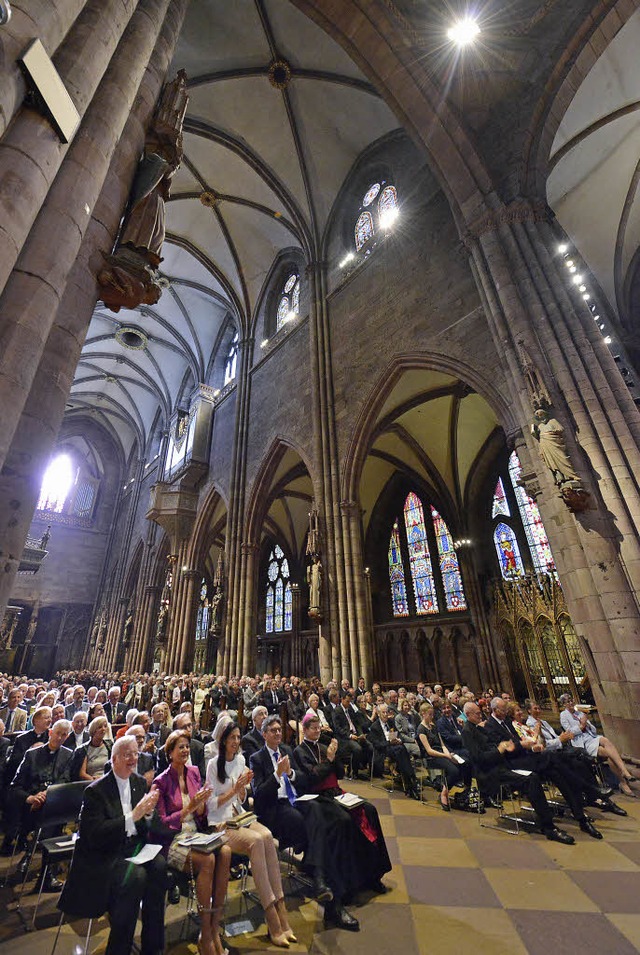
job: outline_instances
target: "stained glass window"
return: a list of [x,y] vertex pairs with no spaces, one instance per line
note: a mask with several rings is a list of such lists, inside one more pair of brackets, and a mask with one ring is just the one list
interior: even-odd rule
[[239,336],[237,331],[233,337],[225,363],[224,384],[225,386],[235,379],[237,367],[238,348]]
[[505,492],[503,483],[501,478],[499,478],[494,493],[492,508],[492,519],[501,516],[505,516],[510,517],[510,511]]
[[78,475],[78,468],[75,469],[69,454],[58,454],[50,464],[45,473],[37,506],[41,510],[46,510],[56,513],[61,513],[65,503]]
[[267,568],[267,583],[265,599],[265,608],[266,612],[265,627],[267,633],[288,631],[292,629],[292,596],[288,561],[281,547],[276,544],[270,552]]
[[299,313],[300,290],[300,281],[297,273],[291,273],[286,280],[283,286],[278,306],[277,313],[276,330],[278,330],[295,316]]
[[467,609],[458,560],[451,536],[446,523],[432,505],[431,512],[437,544],[441,572],[447,607],[449,611],[463,610]]
[[424,519],[422,503],[415,493],[410,492],[405,502],[404,512],[410,563],[417,614],[429,614],[439,612],[438,604]]
[[356,222],[355,229],[355,243],[357,252],[374,236],[374,226],[372,214],[367,211],[363,211],[359,216]]
[[367,191],[362,201],[362,206],[366,208],[368,206],[372,203],[379,193],[381,188],[380,183],[373,183]]
[[408,617],[408,610],[404,570],[400,548],[398,521],[396,519],[391,533],[388,556],[389,572],[392,600],[393,615],[397,617]]
[[518,484],[522,474],[522,468],[516,452],[514,450],[509,459],[509,472],[531,554],[535,571],[540,574],[554,573],[556,569],[555,564],[547,536],[537,504],[529,496],[524,488]]
[[381,226],[384,227],[392,222],[396,218],[398,211],[397,192],[394,186],[388,184],[382,191],[378,203],[378,212]]
[[510,579],[524,574],[524,569],[516,537],[511,527],[504,523],[499,523],[495,529],[494,534],[494,541],[503,578]]

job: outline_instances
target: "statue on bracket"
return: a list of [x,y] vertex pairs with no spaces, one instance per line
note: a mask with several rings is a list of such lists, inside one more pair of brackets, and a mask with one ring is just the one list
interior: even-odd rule
[[146,137],[143,155],[139,162],[119,239],[112,254],[103,254],[105,262],[98,274],[102,302],[115,313],[123,307],[133,309],[142,304],[152,305],[158,301],[165,286],[158,273],[165,234],[165,204],[170,195],[171,181],[181,163],[183,154],[182,127],[188,103],[187,78],[184,70],[180,70],[174,80],[163,88],[157,110]]
[[309,607],[308,612],[309,618],[321,621],[323,616],[321,607],[322,595],[322,566],[320,554],[320,541],[318,511],[314,501],[309,516],[309,528],[306,553],[310,560],[307,570],[307,582],[309,586]]
[[578,512],[587,509],[590,495],[585,489],[569,457],[563,427],[559,421],[551,415],[547,407],[539,407],[534,412],[534,419],[531,429],[532,435],[538,442],[540,456],[553,475],[554,482],[559,489],[561,497],[572,512]]

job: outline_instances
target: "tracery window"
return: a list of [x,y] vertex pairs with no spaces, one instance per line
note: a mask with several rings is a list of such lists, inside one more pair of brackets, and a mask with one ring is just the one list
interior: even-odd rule
[[278,633],[292,630],[292,594],[288,561],[281,547],[277,543],[270,552],[267,569],[267,582],[265,598],[266,622],[266,633]]
[[85,521],[93,517],[100,481],[89,473],[83,463],[79,464],[72,454],[61,450],[50,463],[44,475],[36,510],[44,511],[49,517],[58,516],[60,520],[77,519]]
[[396,187],[384,181],[372,182],[362,198],[354,228],[355,251],[365,250],[365,255],[369,253],[377,232],[387,230],[396,219],[399,211]]
[[502,478],[498,478],[494,494],[492,508],[492,519],[501,516],[511,517],[511,515],[503,483]]
[[503,578],[508,579],[524,575],[524,568],[515,533],[509,525],[500,522],[494,530],[494,542]]
[[538,506],[519,483],[522,473],[522,468],[516,452],[514,450],[509,459],[508,469],[530,551],[535,571],[540,574],[554,573],[556,569],[555,563]]
[[446,603],[449,611],[467,609],[457,555],[453,545],[452,539],[446,523],[432,505],[431,512],[435,531]]
[[291,272],[283,284],[280,296],[276,316],[276,331],[289,321],[298,315],[300,303],[300,279],[297,272]]
[[[467,606],[457,556],[447,524],[436,509],[430,504],[431,527],[425,522],[423,503],[413,491],[407,495],[403,508],[404,524],[402,536],[399,519],[395,521],[391,531],[388,555],[393,617],[406,617],[410,615],[406,586],[407,573],[411,577],[414,609],[417,615],[436,614],[440,612],[438,585],[442,586],[447,611],[465,610]],[[438,555],[438,579],[432,565],[429,539],[434,540]],[[407,557],[402,556],[405,546]]]
[[200,592],[200,600],[196,620],[196,633],[195,635],[196,643],[207,640],[209,625],[209,620],[210,610],[208,596],[208,590],[205,578],[202,578]]
[[237,331],[233,337],[229,349],[225,363],[224,380],[224,384],[225,386],[235,379],[237,370],[238,349],[239,341],[239,335]]

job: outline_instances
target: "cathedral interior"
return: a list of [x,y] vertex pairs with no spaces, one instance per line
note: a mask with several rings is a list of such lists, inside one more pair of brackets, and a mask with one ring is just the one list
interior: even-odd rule
[[[71,0],[23,1],[0,31],[3,52],[0,109],[0,427],[1,670],[39,675],[83,667],[104,672],[287,673],[399,683],[421,679],[508,687],[518,698],[535,697],[553,710],[564,689],[596,703],[602,723],[626,753],[639,753],[640,401],[640,264],[638,10],[637,0],[487,1],[477,9],[478,37],[464,46],[446,33],[464,4],[331,0]],[[67,131],[21,57],[36,37],[63,85],[75,120]]]
[[[596,707],[599,724],[626,757],[640,757],[640,75],[640,0],[0,0],[0,672],[50,678],[59,671],[245,675],[272,673],[412,686],[419,680],[505,690],[518,700],[535,699],[557,720],[562,692]],[[640,950],[640,811],[628,800],[629,818],[608,820],[607,842],[566,847],[486,833],[476,819],[373,790],[394,865],[389,894],[371,904],[359,944],[427,955],[436,946],[542,953],[560,945],[621,955]],[[315,910],[310,902],[295,915],[303,952],[345,951],[342,941],[314,936]],[[32,936],[32,952],[49,951],[52,932]],[[24,936],[13,928],[7,954],[24,950]]]

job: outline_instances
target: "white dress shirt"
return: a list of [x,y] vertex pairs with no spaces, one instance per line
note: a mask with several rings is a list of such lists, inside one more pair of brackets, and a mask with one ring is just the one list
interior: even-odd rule
[[128,837],[136,835],[136,825],[132,818],[133,810],[131,795],[131,790],[130,779],[121,779],[114,771],[114,776],[116,780],[119,792],[125,823],[125,832]]

